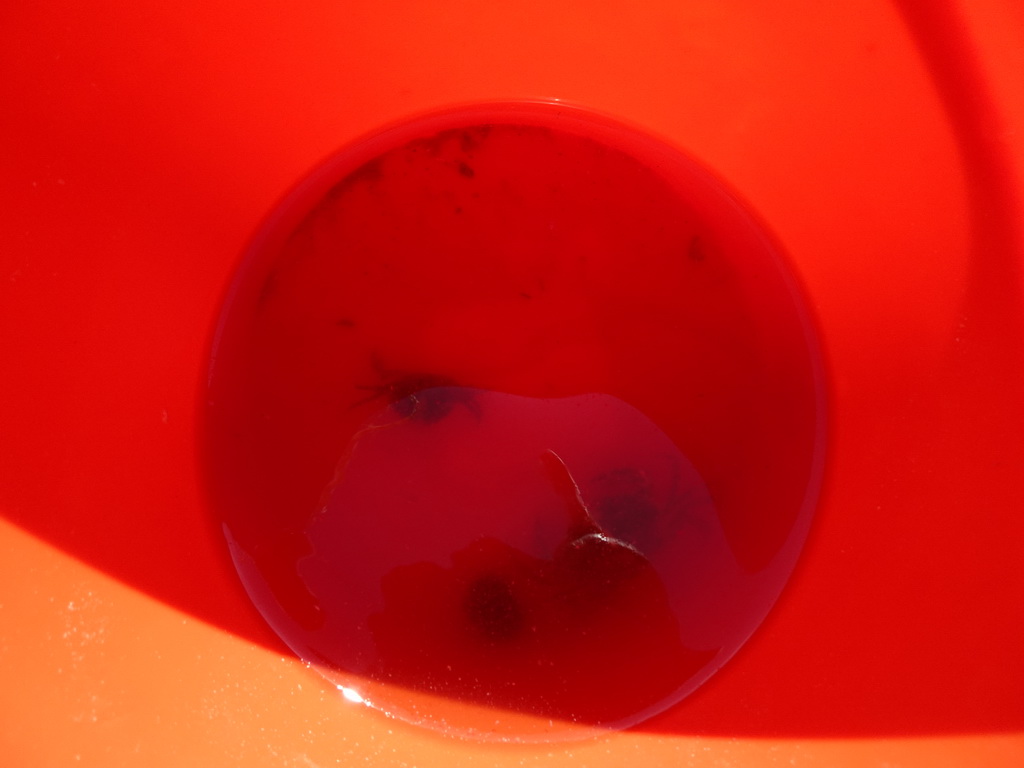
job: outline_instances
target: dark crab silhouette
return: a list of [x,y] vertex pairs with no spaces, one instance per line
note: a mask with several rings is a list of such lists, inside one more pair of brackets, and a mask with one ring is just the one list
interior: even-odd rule
[[369,396],[357,401],[352,407],[375,401],[386,402],[401,419],[410,418],[429,423],[440,421],[461,405],[479,417],[479,410],[474,389],[461,386],[453,379],[442,375],[426,373],[389,373],[381,375],[385,380],[382,384],[358,386],[359,390],[371,392]]
[[384,609],[368,618],[379,657],[377,675],[411,687],[502,707],[596,725],[615,723],[671,694],[713,657],[716,651],[691,649],[683,644],[664,584],[652,564],[635,548],[606,534],[591,518],[563,461],[552,451],[542,457],[546,472],[568,511],[565,537],[551,558],[535,556],[490,537],[483,537],[450,555],[451,568],[429,561],[396,567],[382,578]]

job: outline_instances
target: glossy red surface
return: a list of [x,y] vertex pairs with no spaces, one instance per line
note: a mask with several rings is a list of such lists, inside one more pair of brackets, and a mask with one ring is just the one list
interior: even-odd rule
[[[0,606],[0,746],[19,764],[273,765],[342,760],[440,765],[700,764],[796,764],[1019,765],[1024,721],[1022,694],[1024,479],[1015,466],[1023,452],[1022,181],[1021,7],[1013,1],[867,3],[821,9],[820,3],[594,3],[581,20],[577,3],[522,2],[513,16],[501,5],[412,3],[400,14],[377,3],[162,3],[8,4],[0,13],[0,137],[0,360]],[[433,738],[363,716],[316,688],[308,671],[289,665],[222,559],[196,460],[206,361],[215,318],[245,245],[285,190],[341,146],[379,127],[441,106],[517,98],[560,98],[627,121],[686,150],[737,189],[778,238],[808,293],[822,333],[834,420],[823,497],[804,556],[781,601],[748,645],[705,687],[641,729],[571,748],[491,749]]]

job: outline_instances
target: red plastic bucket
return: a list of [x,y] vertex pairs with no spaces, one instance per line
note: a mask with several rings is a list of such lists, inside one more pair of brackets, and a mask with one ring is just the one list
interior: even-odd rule
[[[996,3],[868,3],[853,9],[706,3],[596,4],[528,3],[509,9],[461,3],[391,7],[361,3],[236,8],[209,4],[16,7],[3,13],[3,159],[0,266],[0,652],[0,754],[16,765],[323,765],[367,760],[373,765],[680,765],[861,765],[1018,765],[1024,750],[1024,574],[1021,569],[1024,424],[1022,178],[1021,11]],[[694,695],[638,727],[566,744],[501,745],[448,739],[351,704],[284,650],[241,591],[215,528],[197,454],[210,339],[224,294],[248,241],[283,194],[333,151],[383,126],[453,104],[558,98],[661,136],[715,172],[744,198],[785,250],[819,323],[830,406],[824,488],[807,546],[779,603],[743,650]]]

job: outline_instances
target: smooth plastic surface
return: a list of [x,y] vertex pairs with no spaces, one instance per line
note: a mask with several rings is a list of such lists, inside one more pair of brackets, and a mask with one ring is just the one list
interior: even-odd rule
[[[1021,568],[1024,425],[1021,202],[1021,9],[1011,2],[908,2],[823,8],[813,3],[598,3],[522,3],[513,16],[503,6],[463,3],[254,4],[14,4],[0,10],[0,360],[0,756],[13,765],[624,765],[1019,765],[1024,747],[1024,573]],[[625,120],[681,146],[741,192],[786,248],[818,314],[829,370],[833,420],[824,496],[805,555],[776,610],[743,651],[695,696],[637,730],[571,745],[506,747],[451,741],[350,706],[283,651],[241,592],[211,530],[196,459],[196,422],[213,319],[246,241],[281,195],[325,155],[380,125],[444,105],[517,98],[560,98]]]

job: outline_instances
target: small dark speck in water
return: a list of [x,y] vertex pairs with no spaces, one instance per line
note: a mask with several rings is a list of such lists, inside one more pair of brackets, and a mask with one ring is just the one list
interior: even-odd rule
[[699,262],[704,261],[706,257],[706,253],[700,238],[695,235],[691,240],[688,249],[688,258],[692,261]]
[[353,407],[378,399],[386,401],[400,418],[412,418],[427,423],[434,423],[441,420],[460,405],[477,414],[474,390],[458,386],[454,380],[446,376],[431,374],[401,374],[379,385],[362,386],[358,388],[371,392],[370,396],[356,402]]
[[501,577],[483,576],[472,582],[467,589],[464,601],[464,609],[473,627],[482,634],[485,639],[494,642],[508,641],[520,634],[525,624],[522,610],[509,585]]

